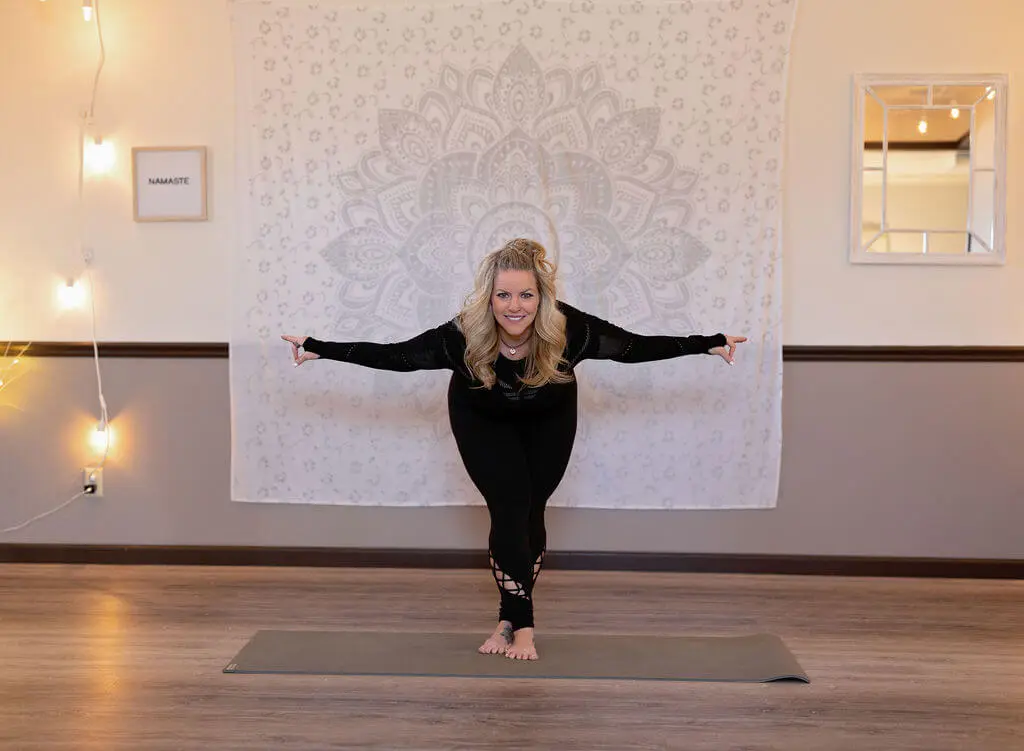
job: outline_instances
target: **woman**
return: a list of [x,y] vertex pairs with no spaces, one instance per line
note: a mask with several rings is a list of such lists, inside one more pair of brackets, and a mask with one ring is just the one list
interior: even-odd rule
[[283,336],[292,346],[294,365],[322,357],[372,368],[396,371],[447,369],[453,371],[448,391],[449,415],[454,438],[470,478],[485,499],[490,516],[489,561],[500,595],[499,624],[478,651],[518,659],[537,659],[534,634],[532,591],[542,566],[546,543],[544,516],[545,505],[563,477],[573,446],[577,421],[577,387],[572,369],[584,359],[608,359],[625,363],[647,362],[693,354],[715,354],[732,364],[735,348],[746,338],[722,335],[680,337],[635,335],[556,299],[556,272],[540,243],[518,238],[484,258],[477,272],[475,289],[456,318],[404,342],[390,344],[325,342],[311,337]]

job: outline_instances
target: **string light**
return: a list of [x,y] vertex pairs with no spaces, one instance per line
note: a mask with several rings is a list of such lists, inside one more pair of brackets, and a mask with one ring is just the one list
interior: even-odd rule
[[928,127],[927,119],[923,118],[918,122],[918,131],[922,134],[927,133]]
[[[80,155],[78,189],[80,207],[83,203],[84,177],[87,166],[95,173],[107,172],[112,168],[114,161],[114,145],[100,137],[94,138],[91,146],[83,142],[85,131],[92,125],[99,82],[105,63],[106,55],[98,0],[83,0],[83,12],[87,21],[91,19],[95,8],[96,27],[99,50],[99,60],[94,79],[89,106],[82,117],[80,140],[82,151]],[[91,438],[93,448],[102,448],[102,457],[96,467],[101,470],[106,460],[112,437],[106,401],[104,396],[100,369],[96,330],[95,285],[91,268],[93,253],[83,245],[81,250],[89,279],[93,351],[101,415],[99,423]]]
[[[21,348],[18,354],[9,362],[0,368],[0,392],[3,391],[24,374],[25,370],[23,363],[20,368],[18,367],[31,343],[25,343]],[[6,361],[9,357],[12,343],[9,341],[6,346],[2,359]]]
[[[90,434],[90,445],[92,449],[103,455],[103,461],[105,461],[106,456],[113,441],[113,432],[111,427],[105,420],[101,420]],[[101,467],[103,462],[100,462]]]
[[958,119],[960,114],[960,112],[959,108],[955,107],[950,110],[950,117],[953,119]]
[[99,137],[94,139],[87,139],[84,146],[84,168],[90,175],[100,175],[108,173],[112,170],[116,159],[114,144],[110,141]]
[[[89,22],[95,17],[100,56],[94,79],[89,107],[82,114],[79,133],[78,184],[79,214],[82,210],[84,176],[86,169],[94,173],[107,172],[113,165],[114,150],[113,144],[101,138],[94,138],[91,143],[86,143],[86,132],[92,125],[99,80],[105,63],[105,49],[98,0],[82,0],[82,11],[85,21]],[[90,446],[103,455],[94,469],[103,469],[113,438],[102,383],[96,332],[95,287],[91,273],[92,251],[83,244],[81,248],[90,287],[93,356],[95,365],[101,418],[89,437]],[[58,301],[62,307],[76,307],[85,301],[85,291],[80,281],[72,278],[58,285]],[[7,366],[0,369],[0,391],[5,390],[24,370],[22,359],[31,342],[23,346],[20,353]],[[56,513],[87,493],[88,488],[82,490],[58,505],[19,524],[1,529],[2,533],[16,532],[39,520]],[[8,357],[11,346],[9,342],[3,358]]]
[[80,307],[85,299],[85,291],[83,286],[79,280],[69,280],[58,287],[58,298],[60,305],[63,309],[72,309]]

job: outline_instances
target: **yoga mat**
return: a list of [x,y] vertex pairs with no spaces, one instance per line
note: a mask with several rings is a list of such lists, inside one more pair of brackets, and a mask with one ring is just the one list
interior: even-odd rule
[[499,655],[481,655],[476,651],[483,638],[479,635],[459,633],[399,633],[393,632],[260,630],[222,671],[226,673],[271,673],[336,675],[601,679],[688,681],[763,682],[786,680],[810,681],[797,661],[778,636],[764,634],[734,637],[615,635],[545,635],[538,641],[539,661],[514,661]]

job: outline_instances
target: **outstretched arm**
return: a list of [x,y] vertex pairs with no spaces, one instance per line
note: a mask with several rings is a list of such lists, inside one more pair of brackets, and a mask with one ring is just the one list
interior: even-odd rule
[[716,354],[732,364],[736,344],[745,341],[745,337],[734,337],[723,334],[679,336],[657,335],[643,335],[631,332],[597,317],[561,303],[561,308],[568,320],[568,325],[581,338],[574,361],[589,359],[607,359],[624,363],[640,363],[696,354]]
[[456,364],[453,358],[460,356],[462,352],[453,352],[456,329],[450,322],[439,327],[428,330],[408,340],[394,343],[354,342],[335,342],[300,336],[282,335],[282,339],[291,343],[294,362],[296,366],[310,360],[324,358],[381,370],[405,372],[424,370],[453,369]]

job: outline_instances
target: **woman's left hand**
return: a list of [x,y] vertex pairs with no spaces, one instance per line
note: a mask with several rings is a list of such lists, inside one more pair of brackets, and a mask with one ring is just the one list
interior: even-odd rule
[[734,354],[736,350],[736,345],[747,341],[747,337],[726,335],[727,342],[725,346],[715,347],[709,350],[710,354],[721,356],[729,365],[734,365]]

